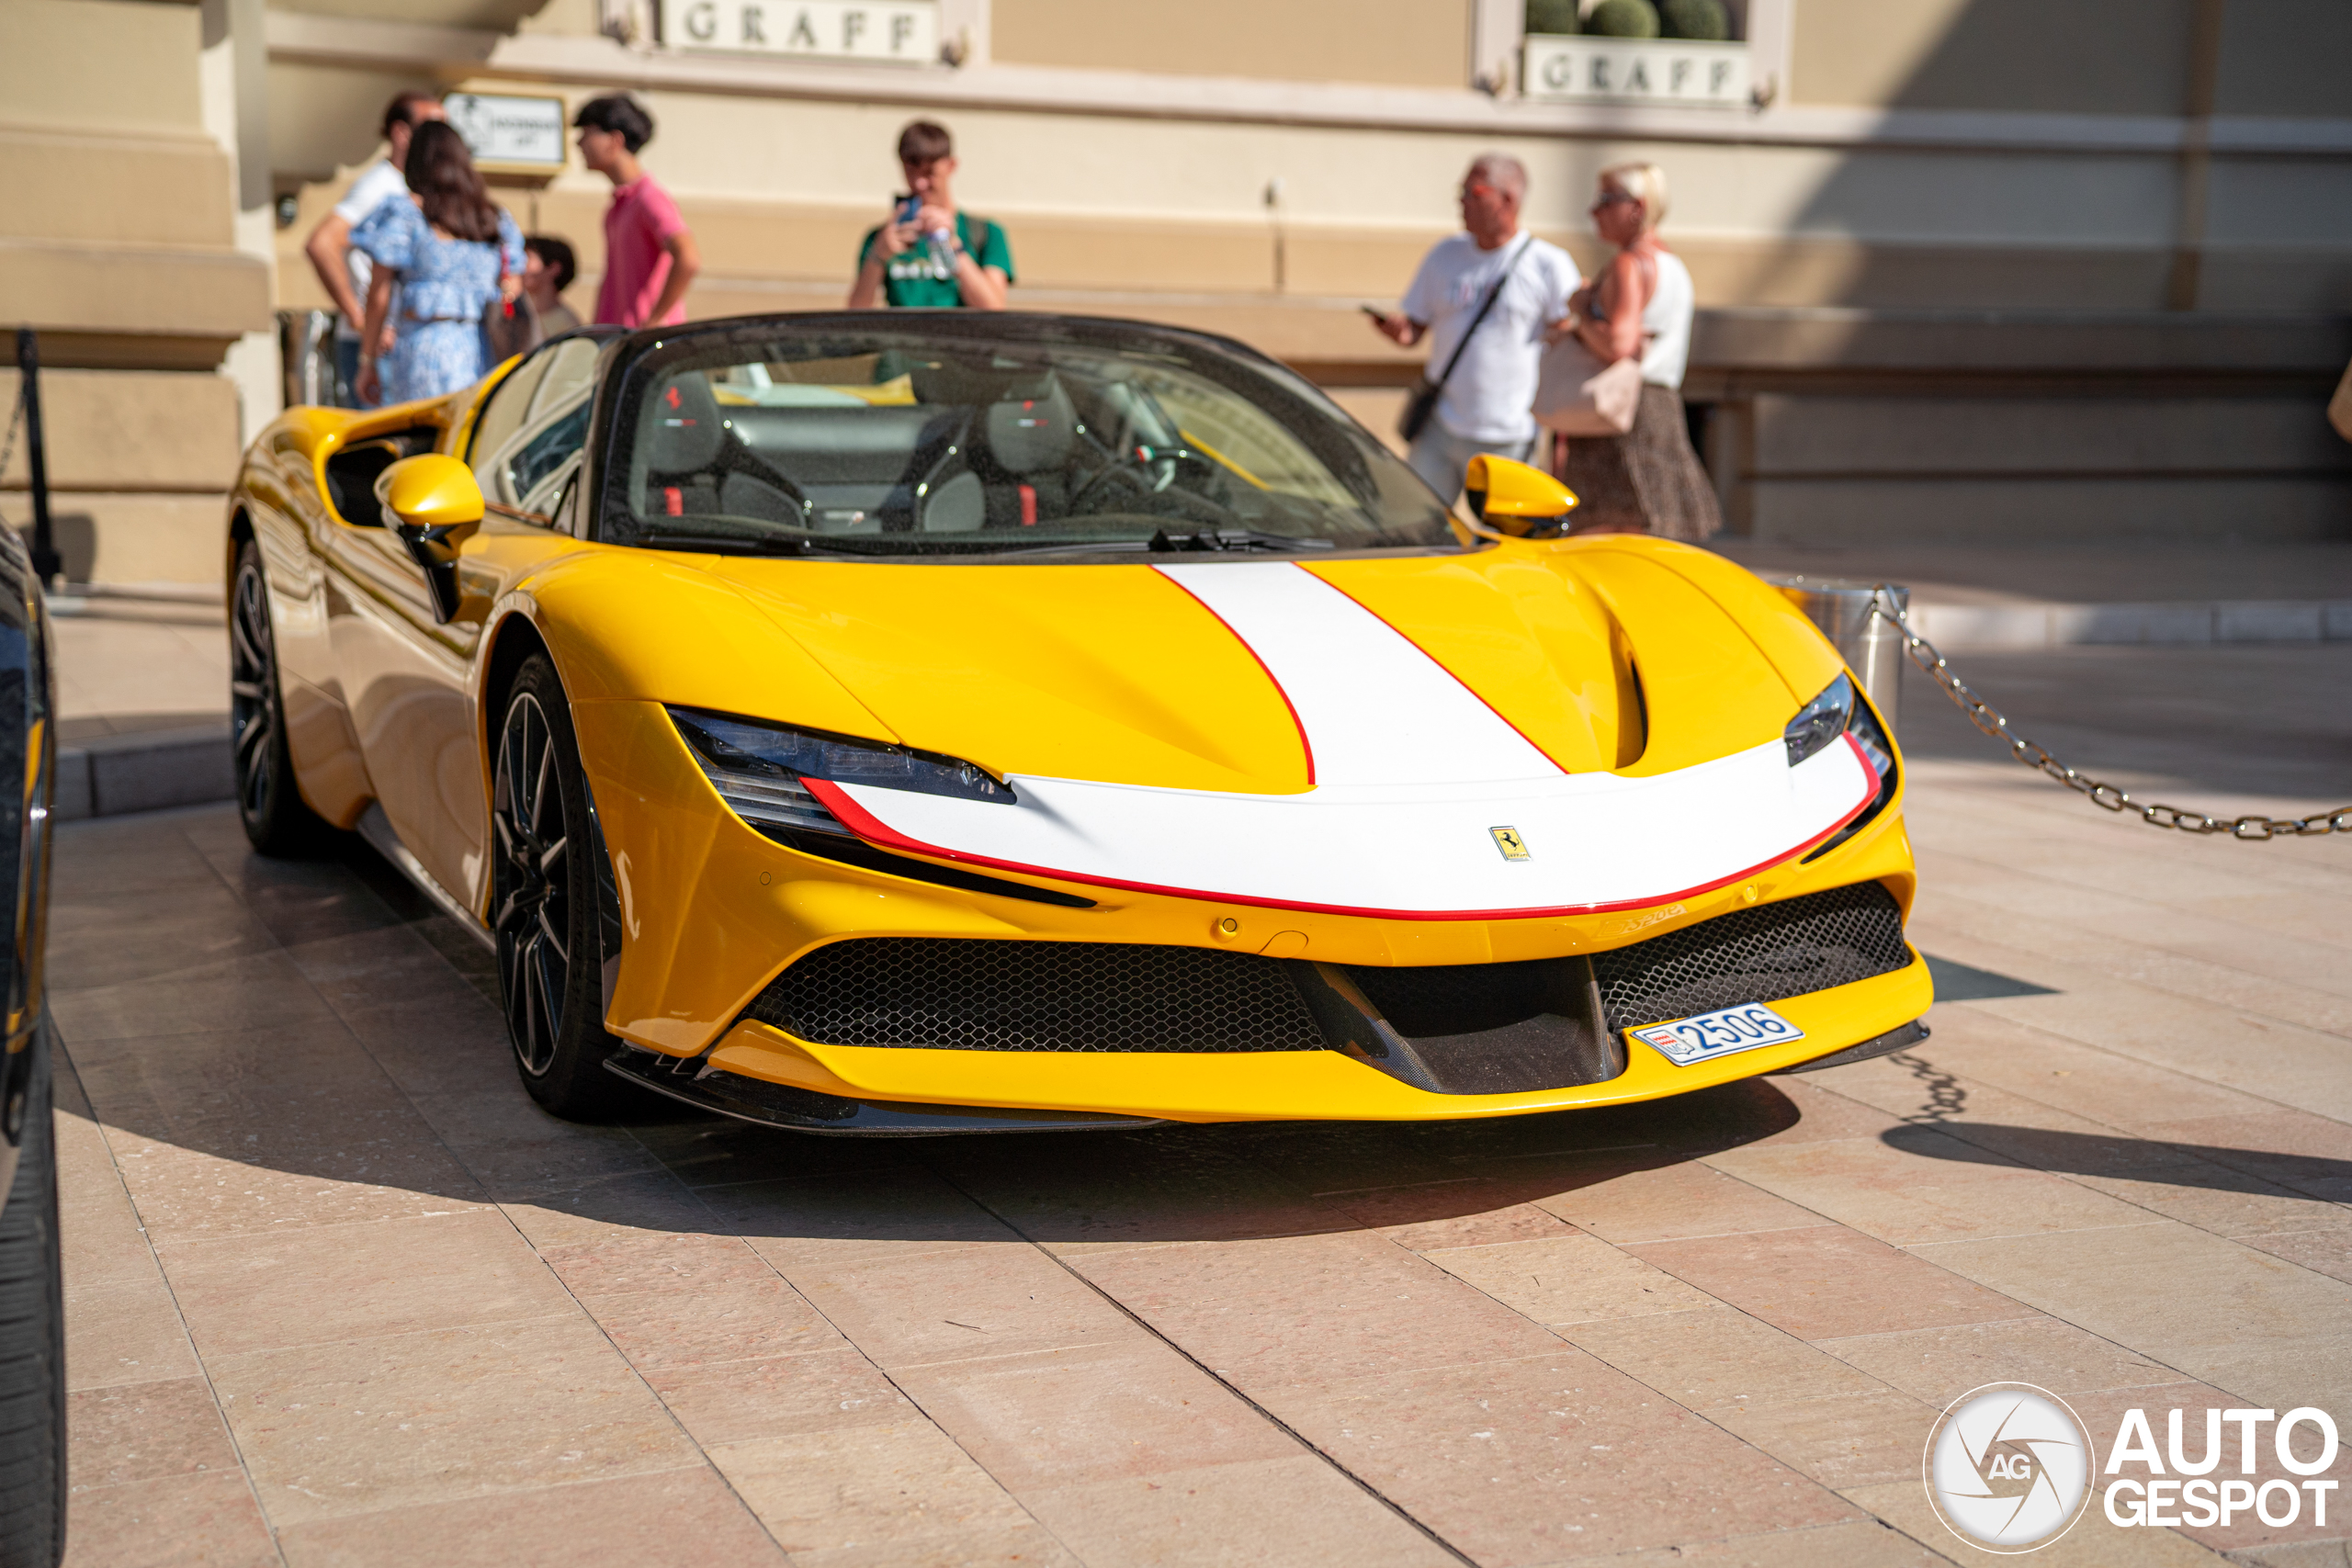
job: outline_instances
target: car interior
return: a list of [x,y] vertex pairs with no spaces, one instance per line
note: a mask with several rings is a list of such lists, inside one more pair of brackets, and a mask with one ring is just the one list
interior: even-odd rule
[[713,363],[698,355],[656,371],[624,400],[637,435],[626,480],[605,503],[619,537],[887,554],[932,554],[1085,547],[1329,549],[1345,536],[1385,544],[1441,542],[1443,525],[1415,482],[1407,537],[1385,517],[1391,476],[1374,477],[1345,419],[1299,418],[1174,362],[1117,355],[952,353],[925,346],[805,359]]
[[[1139,493],[1170,489],[1178,458],[1161,459],[1165,472],[1118,487],[1111,478],[1129,450],[1173,450],[1183,443],[1171,420],[1129,389],[1126,407],[1084,418],[1062,377],[1052,368],[979,372],[951,365],[919,365],[865,395],[801,384],[788,400],[734,367],[719,378],[692,370],[667,378],[651,400],[641,513],[673,517],[731,516],[775,523],[828,536],[885,533],[967,534],[988,528],[1032,527],[1087,513],[1116,488]],[[1197,510],[1171,508],[1180,518]]]

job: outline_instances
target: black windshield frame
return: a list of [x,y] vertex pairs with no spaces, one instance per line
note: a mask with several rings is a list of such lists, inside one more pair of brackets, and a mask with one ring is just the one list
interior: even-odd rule
[[[1315,540],[1317,554],[1456,552],[1480,545],[1451,524],[1446,508],[1396,455],[1314,384],[1286,367],[1231,339],[1132,321],[1032,313],[904,310],[814,312],[738,318],[639,331],[616,345],[604,367],[589,443],[592,495],[585,536],[608,544],[701,553],[800,554],[706,535],[649,531],[628,495],[646,397],[673,373],[705,367],[819,358],[894,345],[916,353],[972,354],[1008,348],[1049,356],[1056,351],[1127,358],[1193,375],[1259,408],[1281,425],[1372,518],[1401,518],[1396,533],[1334,552],[1330,541]],[[861,537],[895,542],[888,549],[825,545],[804,552],[817,558],[899,563],[1019,560],[1118,561],[1141,549],[1234,547],[1214,531],[1191,536],[1179,530],[1171,544],[1136,541],[1124,549],[1076,546],[1067,552],[910,541],[899,533]]]

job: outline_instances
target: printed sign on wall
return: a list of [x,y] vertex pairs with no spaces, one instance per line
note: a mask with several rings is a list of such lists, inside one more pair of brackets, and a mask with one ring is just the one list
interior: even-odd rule
[[666,47],[850,60],[872,62],[927,63],[938,60],[938,15],[932,0],[661,0],[661,38]]
[[478,164],[494,169],[549,173],[560,171],[567,158],[565,103],[560,97],[453,93],[444,98],[444,109],[450,123],[460,134]]

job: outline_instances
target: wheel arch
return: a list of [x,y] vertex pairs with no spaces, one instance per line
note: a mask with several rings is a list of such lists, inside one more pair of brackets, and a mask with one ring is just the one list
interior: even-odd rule
[[[495,735],[518,672],[533,653],[545,654],[569,703],[571,684],[551,643],[528,609],[518,604],[491,627],[491,645],[483,661],[478,711],[486,806],[494,810]],[[593,782],[582,766],[580,782],[588,807],[595,888],[602,1014],[609,1014],[623,942],[623,922],[617,876],[604,838]]]
[[486,779],[492,765],[492,738],[517,672],[532,653],[545,654],[561,678],[561,671],[549,642],[527,612],[518,606],[500,619],[492,628],[481,689],[479,739],[481,747]]

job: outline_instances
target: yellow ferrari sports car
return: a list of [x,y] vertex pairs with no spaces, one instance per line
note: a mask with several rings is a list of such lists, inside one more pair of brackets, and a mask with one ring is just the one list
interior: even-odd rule
[[1237,343],[1171,329],[1046,315],[899,312],[770,316],[556,339],[448,399],[365,412],[295,408],[252,445],[232,499],[228,541],[240,811],[258,850],[288,853],[325,827],[356,829],[494,952],[521,1078],[549,1111],[586,1119],[644,1089],[771,1125],[875,1134],[1272,1119],[1465,1119],[1658,1098],[1741,1077],[1854,1060],[1917,1040],[1931,985],[1903,929],[1914,886],[1896,748],[1828,642],[1775,590],[1713,553],[1641,536],[1565,536],[1573,496],[1532,468],[1479,458],[1462,518],[1311,383]]

